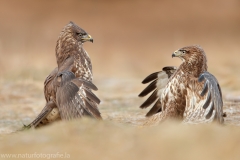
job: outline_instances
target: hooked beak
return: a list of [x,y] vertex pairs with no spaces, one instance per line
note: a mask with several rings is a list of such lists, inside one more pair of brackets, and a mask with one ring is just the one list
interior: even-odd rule
[[87,34],[88,35],[84,35],[81,39],[83,43],[84,42],[89,41],[93,43],[93,37],[92,39],[91,35]]
[[180,57],[182,54],[183,53],[178,50],[177,50],[172,54],[172,58],[175,57]]

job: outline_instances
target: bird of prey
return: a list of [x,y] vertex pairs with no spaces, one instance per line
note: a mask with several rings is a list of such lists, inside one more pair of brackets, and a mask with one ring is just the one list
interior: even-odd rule
[[81,28],[71,21],[70,23],[63,28],[57,41],[55,52],[56,52],[57,68],[54,69],[46,79],[44,83],[44,93],[46,101],[46,105],[34,121],[25,127],[29,128],[33,127],[34,128],[44,125],[56,120],[69,120],[82,117],[83,116],[88,116],[93,117],[97,119],[102,119],[99,111],[97,106],[100,102],[99,98],[91,90],[97,90],[97,88],[92,82],[93,78],[92,69],[92,64],[90,58],[88,54],[83,48],[83,43],[88,41],[93,42],[93,40],[91,36]]
[[145,124],[155,124],[163,121],[170,118],[178,119],[186,123],[196,124],[199,123],[208,123],[216,120],[219,124],[224,122],[223,115],[223,105],[221,89],[219,84],[216,78],[212,74],[207,71],[207,59],[204,50],[200,46],[196,45],[192,45],[178,49],[172,55],[172,57],[177,57],[182,60],[182,64],[178,67],[169,66],[162,69],[162,71],[153,73],[144,79],[142,82],[144,84],[151,82],[139,95],[139,97],[143,97],[147,95],[151,92],[153,92],[149,98],[139,107],[142,108],[146,108],[154,103],[153,107],[149,111],[145,116],[150,118],[148,118]]

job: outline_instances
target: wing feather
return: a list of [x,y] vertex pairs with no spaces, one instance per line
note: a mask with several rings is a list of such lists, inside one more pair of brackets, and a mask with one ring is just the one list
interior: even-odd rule
[[101,101],[100,100],[96,95],[91,92],[91,90],[89,90],[89,89],[84,87],[85,93],[86,93],[86,97],[87,97],[94,102],[98,104],[100,104]]
[[147,117],[159,112],[161,112],[162,108],[161,107],[160,99],[162,92],[163,88],[165,87],[169,80],[169,79],[176,70],[178,68],[171,66],[167,66],[162,69],[162,71],[156,72],[151,74],[145,78],[142,82],[144,84],[151,82],[139,95],[139,97],[143,97],[147,95],[152,92],[153,92],[149,98],[139,107],[142,108],[146,108],[150,106],[151,104],[155,102],[155,103],[148,113],[146,115]]
[[[156,73],[153,73],[146,77],[142,82],[144,84],[148,83],[158,78],[158,76],[159,72],[154,72]],[[161,71],[160,70],[160,72],[161,72]]]
[[96,104],[91,102],[91,101],[85,98],[84,101],[85,105],[83,106],[85,110],[96,118],[98,119],[102,119],[101,116],[100,112],[99,111],[96,107]]
[[157,85],[156,87],[157,83],[157,80],[155,80],[147,86],[139,95],[139,97],[143,97],[147,95],[151,92],[156,89]]
[[[202,82],[203,80],[203,79],[205,80],[205,84],[207,84],[209,91],[211,95],[211,100],[213,104],[212,104],[215,111],[216,117],[215,115],[216,120],[220,123],[223,123],[223,105],[221,89],[219,84],[217,80],[212,74],[208,72],[205,72],[201,74],[199,78],[199,82]],[[201,78],[202,77],[203,77],[205,78]],[[210,107],[211,109],[211,106]]]
[[90,89],[94,90],[95,91],[99,90],[98,89],[92,82],[84,80],[85,79],[80,79],[80,80],[77,78],[76,78],[72,80],[73,83],[79,87],[83,85]]
[[[211,98],[211,92],[208,92],[205,103],[204,102],[203,108],[206,109],[209,105],[212,99]],[[202,94],[201,96],[203,96]]]
[[206,83],[208,82],[204,83],[204,86],[202,91],[200,95],[203,96],[207,93],[208,89],[208,83]]
[[209,108],[210,108],[210,109],[206,116],[206,119],[208,119],[212,116],[214,108],[214,103],[212,102]]
[[156,89],[152,94],[140,107],[141,108],[146,108],[150,106],[153,102],[157,100],[157,98],[159,98],[157,93],[158,93]]
[[146,115],[146,117],[149,117],[157,113],[162,111],[160,99],[158,99],[156,103],[154,105]]
[[211,122],[216,119],[219,123],[223,123],[224,119],[223,118],[223,106],[222,95],[220,87],[217,80],[213,75],[208,72],[204,72],[199,76],[198,81],[194,81],[188,85],[189,87],[187,90],[186,105],[184,122],[187,123],[198,123]]
[[[78,78],[75,78],[75,76],[72,72],[68,71],[64,71],[59,74],[57,79],[59,84],[58,83],[59,87],[57,88],[56,99],[60,114],[61,118],[64,119],[68,120],[84,116],[84,115],[88,115],[96,118],[101,119],[101,116],[97,106],[100,102],[99,98],[91,92],[91,88],[96,89],[92,83]],[[59,75],[61,79],[59,80]]]

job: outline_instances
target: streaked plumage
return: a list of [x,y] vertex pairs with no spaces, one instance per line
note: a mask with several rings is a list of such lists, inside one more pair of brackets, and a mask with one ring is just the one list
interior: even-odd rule
[[96,95],[92,94],[92,90],[97,90],[97,88],[92,82],[93,77],[92,70],[92,66],[91,61],[89,56],[82,46],[84,42],[89,41],[93,42],[93,40],[89,34],[72,22],[71,22],[65,26],[60,35],[57,41],[56,50],[56,56],[58,67],[54,69],[46,79],[44,83],[44,92],[46,101],[46,105],[41,112],[33,122],[26,127],[38,127],[49,123],[56,120],[69,120],[82,117],[83,116],[88,116],[93,117],[97,119],[102,119],[99,111],[97,106],[100,102]]
[[207,70],[207,61],[205,53],[203,49],[199,46],[193,45],[195,46],[190,46],[184,47],[176,51],[171,55],[174,57],[178,57],[184,62],[178,67],[164,67],[161,72],[156,72],[150,75],[144,79],[142,83],[147,83],[152,82],[139,94],[139,98],[145,96],[153,91],[151,95],[139,108],[146,108],[154,103],[153,107],[150,110],[146,115],[148,119],[145,124],[155,124],[163,121],[169,118],[181,119],[185,123],[207,123],[211,122],[215,120],[220,123],[223,123],[223,105],[221,89],[216,78],[211,74]]

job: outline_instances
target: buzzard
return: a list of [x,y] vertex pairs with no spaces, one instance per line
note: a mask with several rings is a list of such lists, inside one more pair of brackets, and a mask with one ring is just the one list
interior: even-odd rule
[[97,90],[97,88],[92,82],[93,78],[92,69],[92,64],[90,58],[88,54],[83,48],[83,43],[88,41],[93,42],[93,40],[91,36],[81,28],[71,21],[70,23],[63,28],[57,41],[56,50],[55,48],[57,64],[58,67],[54,69],[46,79],[44,83],[44,93],[46,101],[46,105],[40,113],[33,122],[26,126],[28,128],[34,127],[35,128],[49,123],[56,120],[69,120],[82,117],[83,116],[88,116],[93,117],[97,119],[102,119],[99,111],[97,106],[100,102],[99,98],[91,90]]
[[216,78],[212,74],[207,71],[207,59],[204,51],[201,47],[197,45],[187,46],[175,51],[172,55],[172,57],[178,57],[182,60],[182,64],[178,67],[170,66],[162,68],[162,71],[153,73],[144,79],[142,82],[144,84],[151,82],[139,95],[139,97],[143,97],[147,95],[151,92],[153,92],[149,98],[139,107],[142,108],[146,108],[154,103],[153,107],[149,111],[146,115],[147,119],[146,124],[155,124],[163,121],[169,118],[179,119],[186,123],[190,123],[194,124],[201,123],[207,123],[211,122],[215,120],[219,123],[224,123],[223,115],[223,105],[221,89],[219,84]]

